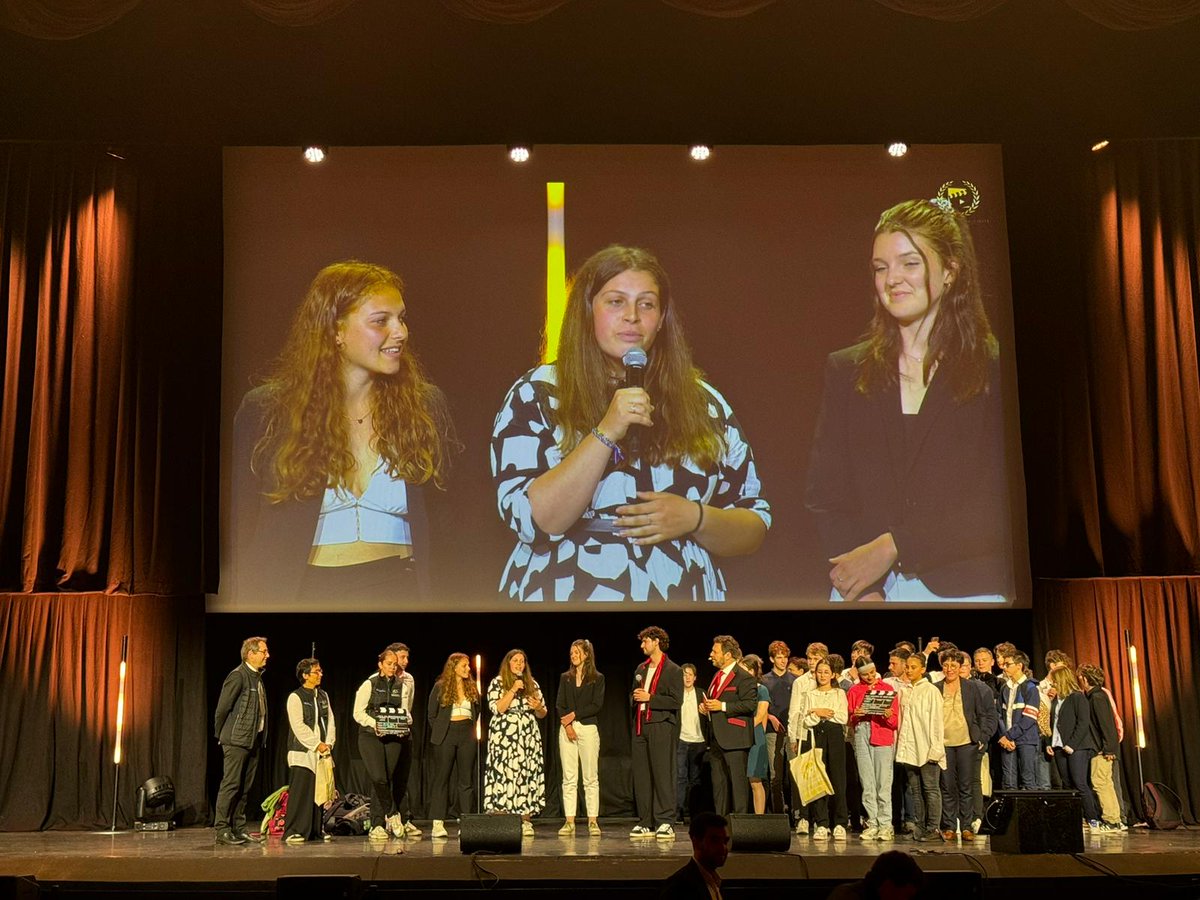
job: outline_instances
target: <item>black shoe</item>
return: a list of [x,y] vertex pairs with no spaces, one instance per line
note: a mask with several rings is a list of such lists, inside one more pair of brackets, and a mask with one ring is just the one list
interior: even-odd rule
[[215,838],[216,844],[221,844],[235,846],[247,843],[247,839],[227,828],[217,831]]
[[236,836],[241,838],[246,842],[252,842],[259,843],[265,841],[265,835],[261,834],[253,834],[241,829],[237,829],[232,831]]

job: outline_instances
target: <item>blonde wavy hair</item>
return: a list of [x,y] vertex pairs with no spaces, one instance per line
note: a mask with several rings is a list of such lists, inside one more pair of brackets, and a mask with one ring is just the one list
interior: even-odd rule
[[[264,418],[264,433],[254,448],[251,467],[266,478],[266,498],[275,503],[318,496],[328,487],[345,487],[351,483],[357,466],[350,447],[348,422],[344,411],[345,389],[340,373],[341,357],[336,341],[340,323],[368,295],[390,287],[403,295],[403,283],[397,274],[382,266],[353,260],[329,264],[316,275],[296,315],[282,351],[264,382],[267,400]],[[395,375],[374,375],[370,402],[375,431],[374,445],[391,477],[418,484],[431,481],[439,488],[444,485],[451,448],[456,444],[446,402],[440,390],[428,381],[414,353],[406,347]]]
[[437,681],[441,685],[439,697],[441,706],[446,707],[452,706],[457,698],[457,682],[461,681],[463,688],[464,697],[470,702],[478,702],[480,698],[476,683],[469,677],[465,679],[459,679],[454,670],[462,660],[470,662],[470,658],[464,653],[452,653],[448,658]]

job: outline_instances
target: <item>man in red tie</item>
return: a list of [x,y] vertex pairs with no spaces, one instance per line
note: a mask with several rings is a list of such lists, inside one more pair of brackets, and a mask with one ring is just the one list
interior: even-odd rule
[[747,813],[749,806],[749,786],[747,772],[748,752],[753,743],[753,719],[757,706],[757,684],[753,676],[736,664],[743,657],[739,644],[731,635],[719,635],[714,638],[710,659],[717,670],[702,706],[709,722],[708,737],[714,804],[718,815],[727,816],[731,809],[735,813]]
[[673,824],[675,811],[676,750],[679,728],[679,712],[683,689],[682,669],[669,660],[665,652],[669,645],[668,633],[657,627],[649,627],[638,633],[642,651],[647,658],[635,671],[632,699],[635,719],[632,740],[632,768],[635,802],[639,822],[631,831],[630,838],[674,841]]

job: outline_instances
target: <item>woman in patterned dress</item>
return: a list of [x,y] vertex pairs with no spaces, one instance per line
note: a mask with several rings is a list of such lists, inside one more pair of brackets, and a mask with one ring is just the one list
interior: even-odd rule
[[[752,553],[759,547],[771,522],[770,508],[761,492],[752,452],[729,405],[694,366],[665,270],[648,251],[613,245],[588,259],[573,277],[556,361],[526,372],[510,390],[495,422],[490,458],[501,517],[519,539],[504,571],[500,591],[521,601],[609,601],[659,599],[724,600],[725,578],[711,557]],[[627,386],[624,356],[637,347],[647,354],[643,386]]]
[[489,685],[487,697],[491,718],[489,722],[483,806],[485,812],[517,813],[523,817],[523,835],[531,837],[535,834],[530,818],[543,809],[545,801],[544,757],[539,720],[548,713],[539,684],[529,674],[526,655],[522,649],[512,649],[504,657],[498,674]]

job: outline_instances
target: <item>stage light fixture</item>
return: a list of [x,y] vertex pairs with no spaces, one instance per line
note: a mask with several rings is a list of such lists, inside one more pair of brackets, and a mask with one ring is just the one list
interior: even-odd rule
[[175,790],[172,780],[165,776],[153,776],[145,781],[138,789],[136,797],[134,831],[165,831],[173,829],[175,810]]
[[531,156],[531,146],[522,144],[509,145],[507,149],[508,155],[511,161],[518,164],[527,162]]
[[1106,139],[1097,142],[1091,146],[1092,152],[1097,153],[1108,147],[1110,142]]
[[712,146],[704,144],[693,144],[689,149],[689,155],[694,161],[701,162],[708,160],[712,154]]
[[319,145],[310,145],[304,148],[303,155],[304,160],[311,165],[317,165],[322,163],[327,159],[328,151],[326,147]]
[[888,154],[894,158],[900,158],[906,155],[909,149],[908,145],[903,142],[896,141],[888,144],[886,148]]

